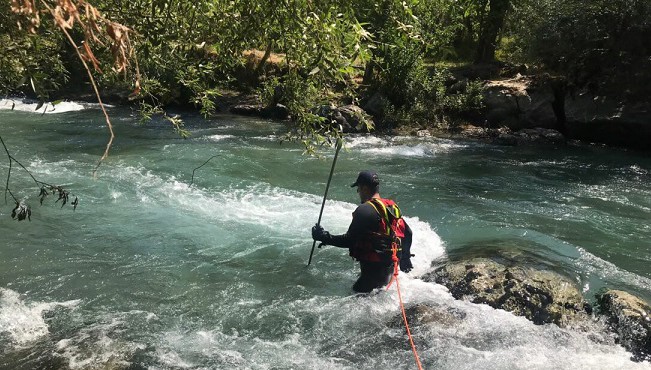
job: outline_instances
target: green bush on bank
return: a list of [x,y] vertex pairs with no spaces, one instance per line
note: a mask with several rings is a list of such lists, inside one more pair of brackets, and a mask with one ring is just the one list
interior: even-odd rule
[[547,69],[565,75],[571,84],[579,88],[587,87],[599,93],[618,95],[623,93],[649,95],[651,81],[651,3],[647,0],[598,0],[589,2],[578,0],[544,0],[517,2],[510,17],[503,34],[507,40],[504,57],[523,62],[536,63]]
[[11,12],[9,2],[2,1],[0,5],[0,95],[23,95],[30,92],[41,100],[49,100],[51,92],[57,90],[68,81],[70,75],[60,51],[66,50],[64,36],[55,30],[44,29],[41,35],[33,35],[18,29],[17,25],[18,17]]
[[483,109],[482,81],[464,81],[463,86],[453,92],[449,89],[455,80],[449,70],[427,66],[422,55],[416,47],[404,49],[395,48],[385,54],[384,61],[384,66],[375,78],[375,83],[372,90],[386,96],[385,115],[381,119],[378,128],[383,129],[394,128],[405,125],[412,126],[429,126],[451,121],[449,117],[462,118],[471,118]]
[[[285,104],[293,118],[294,128],[292,138],[317,144],[339,134],[330,124],[314,114],[314,108],[326,104],[365,103],[374,96],[381,96],[382,112],[375,117],[379,127],[386,129],[405,124],[426,126],[449,120],[478,118],[482,109],[481,82],[471,80],[459,84],[442,65],[446,62],[465,63],[476,61],[478,56],[528,64],[566,76],[577,86],[594,84],[602,90],[620,88],[633,94],[642,94],[650,88],[651,20],[651,3],[645,0],[601,0],[589,3],[578,0],[487,0],[483,1],[459,0],[364,0],[292,1],[290,5],[284,0],[206,0],[183,2],[169,0],[116,2],[111,0],[93,0],[93,4],[103,11],[107,17],[131,27],[140,68],[142,89],[137,99],[147,117],[168,105],[194,106],[207,116],[213,113],[222,90],[261,91],[263,102]],[[34,36],[14,26],[19,17],[11,12],[8,1],[0,2],[0,93],[32,92],[41,100],[53,93],[84,85],[84,73],[74,51],[43,13],[44,20]],[[104,74],[96,76],[102,88],[123,89],[133,83],[135,76],[113,73],[110,67],[111,50],[101,47],[95,52],[104,63]],[[262,58],[247,60],[244,53],[253,50],[261,51]],[[267,69],[270,55],[278,56],[282,61]],[[501,40],[496,51],[490,37],[497,30],[494,41]],[[82,36],[76,31],[73,36],[78,42]]]

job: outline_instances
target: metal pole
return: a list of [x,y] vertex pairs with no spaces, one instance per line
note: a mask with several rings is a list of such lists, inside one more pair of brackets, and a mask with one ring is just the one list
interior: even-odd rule
[[[324,195],[320,212],[317,223],[317,225],[320,225],[321,220],[329,188],[333,174],[338,155],[339,152],[342,146],[342,140],[338,139],[336,147],[336,150],[332,165],[327,183]],[[316,244],[317,240],[314,240],[310,255],[309,257],[308,266],[310,265]]]

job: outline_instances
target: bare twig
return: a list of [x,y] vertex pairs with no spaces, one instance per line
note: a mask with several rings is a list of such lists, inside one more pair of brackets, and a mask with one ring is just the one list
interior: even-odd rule
[[214,155],[207,160],[201,165],[200,166],[193,169],[191,181],[189,185],[191,186],[193,183],[195,171],[199,169],[205,165],[211,160],[214,158],[220,156],[218,155]]
[[0,141],[2,144],[8,157],[9,161],[9,165],[8,174],[6,182],[5,193],[5,204],[7,204],[7,192],[10,192],[9,193],[16,202],[18,202],[18,201],[9,188],[9,184],[11,173],[12,168],[13,158],[9,152],[1,136],[0,137]]
[[9,160],[9,166],[5,190],[5,203],[7,203],[6,197],[7,191],[11,195],[14,200],[17,204],[19,202],[17,198],[12,193],[9,186],[13,162],[14,162],[26,171],[39,188],[43,185],[52,186],[48,184],[38,180],[17,160],[10,153],[4,141],[0,135],[0,140]]

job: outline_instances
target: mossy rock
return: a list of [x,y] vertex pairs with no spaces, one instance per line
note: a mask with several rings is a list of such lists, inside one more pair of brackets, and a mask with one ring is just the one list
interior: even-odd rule
[[639,361],[651,361],[651,306],[639,298],[627,292],[616,290],[609,290],[597,295],[598,311],[606,317],[611,330],[617,334],[617,342],[634,354],[633,359]]
[[576,284],[561,274],[546,270],[537,270],[529,267],[507,266],[487,258],[474,258],[456,262],[449,262],[443,266],[436,269],[430,278],[436,282],[447,287],[455,298],[488,305],[495,308],[502,309],[527,318],[536,324],[543,324],[552,323],[562,327],[569,327],[580,326],[590,318],[591,307],[584,299]]

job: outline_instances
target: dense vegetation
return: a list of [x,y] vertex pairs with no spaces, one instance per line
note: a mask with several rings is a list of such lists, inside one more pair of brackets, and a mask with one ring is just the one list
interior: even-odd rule
[[[134,99],[146,117],[169,105],[194,105],[208,116],[216,111],[218,98],[227,91],[255,93],[267,104],[279,103],[287,106],[296,128],[295,137],[318,141],[339,133],[315,113],[314,107],[329,104],[380,102],[374,118],[381,129],[406,123],[429,124],[459,117],[472,118],[481,108],[481,85],[472,81],[461,88],[449,89],[455,83],[454,68],[479,63],[499,66],[522,64],[533,70],[565,76],[572,86],[639,96],[649,96],[651,59],[651,3],[647,0],[600,0],[587,2],[579,0],[316,0],[194,0],[95,0],[91,2],[107,18],[130,27],[140,73],[136,76],[133,62],[129,73],[110,68],[113,49],[107,44],[94,43],[93,51],[104,68],[96,76],[103,91],[131,91],[136,77],[140,86]],[[13,95],[22,93],[46,100],[90,90],[86,75],[73,47],[55,26],[45,5],[84,4],[67,0],[49,0],[34,4],[41,12],[41,23],[30,33],[26,16],[10,11],[26,1],[0,1],[0,93]],[[80,46],[85,32],[73,27],[70,34]]]

